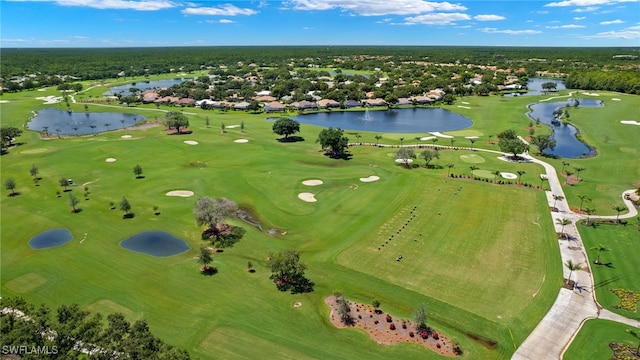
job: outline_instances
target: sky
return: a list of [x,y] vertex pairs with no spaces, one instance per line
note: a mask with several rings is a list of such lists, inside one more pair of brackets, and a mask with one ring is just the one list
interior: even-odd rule
[[141,47],[174,46],[325,45],[357,45],[484,46],[621,47],[640,47],[640,0],[493,0],[439,1],[417,0],[254,0],[235,1],[127,0],[0,0],[0,48],[69,47]]

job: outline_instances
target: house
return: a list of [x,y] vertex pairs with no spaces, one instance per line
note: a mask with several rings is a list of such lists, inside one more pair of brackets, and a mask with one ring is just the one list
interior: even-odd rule
[[410,105],[413,103],[410,98],[398,98],[398,102],[396,104],[397,106]]
[[271,95],[271,91],[269,90],[264,90],[262,91],[258,92],[257,91],[256,96],[269,96]]
[[361,107],[362,105],[362,103],[360,101],[356,100],[347,100],[344,102],[344,106],[348,108]]
[[433,102],[435,100],[427,96],[415,96],[410,99],[413,101],[414,101],[419,104],[428,104]]
[[253,98],[253,100],[260,102],[265,102],[267,103],[270,102],[278,100],[274,97],[269,95],[260,95]]
[[377,99],[367,99],[363,101],[369,105],[369,106],[374,107],[387,106],[387,104],[385,100],[380,98],[375,98]]
[[176,105],[183,106],[189,106],[195,103],[195,100],[191,98],[182,98],[175,102]]
[[331,99],[322,99],[317,102],[318,107],[327,109],[330,108],[337,108],[341,105],[336,101]]
[[284,112],[286,109],[285,105],[277,101],[273,101],[266,104],[264,108],[265,112]]
[[291,107],[296,109],[297,110],[301,111],[308,110],[318,109],[318,105],[315,103],[309,101],[303,100],[304,101],[295,102],[291,104]]
[[250,104],[248,102],[244,101],[233,105],[233,109],[236,110],[247,110]]

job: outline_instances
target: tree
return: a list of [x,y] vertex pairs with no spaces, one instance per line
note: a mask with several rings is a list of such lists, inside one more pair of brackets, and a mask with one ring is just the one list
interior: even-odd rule
[[59,185],[63,187],[65,192],[68,191],[69,182],[70,181],[66,178],[63,177],[59,179]]
[[539,135],[532,137],[531,142],[534,145],[538,148],[540,156],[541,155],[545,152],[543,151],[547,149],[553,150],[557,144],[556,140],[550,135]]
[[8,190],[11,190],[11,196],[12,196],[16,195],[15,190],[15,189],[17,185],[16,181],[12,178],[7,178],[4,183],[4,187]]
[[594,262],[594,264],[600,264],[600,256],[603,251],[609,251],[610,249],[601,244],[600,244],[597,246],[592,247],[589,249],[598,251],[598,253],[597,257]]
[[591,200],[587,195],[583,194],[578,194],[577,196],[580,200],[579,212],[580,211],[582,211],[582,206],[584,202],[585,201],[589,201]]
[[92,130],[92,134],[96,135],[95,134],[95,131],[96,125],[89,125],[89,126],[91,129]]
[[400,146],[402,146],[403,145],[404,137],[401,137],[399,138],[400,142]]
[[382,138],[382,136],[381,135],[377,135],[375,136],[376,142],[376,146],[378,146],[380,138],[381,140]]
[[582,268],[582,266],[581,265],[577,263],[573,263],[573,262],[570,258],[565,264],[565,265],[569,270],[570,272],[567,281],[568,284],[571,280],[571,276],[573,271],[581,270]]
[[225,132],[226,127],[223,121],[221,124],[221,133],[224,134]]
[[416,155],[413,149],[407,148],[399,148],[397,152],[394,155],[397,159],[401,160],[401,161],[407,168],[410,167],[411,160],[416,158]]
[[566,170],[565,171],[566,178],[565,181],[565,185],[567,185],[570,178],[574,173],[570,171]]
[[279,135],[284,136],[285,140],[288,139],[288,136],[300,131],[300,124],[298,121],[287,118],[280,118],[274,122],[272,128],[273,132]]
[[134,166],[133,171],[134,174],[138,179],[143,177],[142,174],[143,174],[143,170],[141,166],[138,164]]
[[526,150],[527,146],[525,143],[518,139],[504,138],[500,138],[498,144],[501,151],[507,153],[512,153],[514,158],[518,156],[516,155],[523,152]]
[[560,219],[556,219],[556,224],[561,225],[561,233],[560,231],[561,236],[567,239],[567,237],[565,233],[564,232],[564,227],[567,225],[569,225],[573,222],[569,219],[564,218]]
[[562,166],[561,173],[564,173],[565,169],[565,167],[570,165],[570,163],[563,161],[562,162]]
[[639,341],[638,346],[636,349],[636,353],[635,355],[636,357],[640,356],[640,333],[630,329],[625,330],[625,332],[626,332],[634,337]]
[[552,195],[554,200],[553,206],[554,210],[556,208],[556,204],[559,199],[560,201],[564,200],[564,196],[558,195],[554,195],[556,194]]
[[619,217],[620,213],[625,210],[626,210],[626,206],[616,205],[611,208],[617,212],[616,221],[616,223],[620,224]]
[[423,303],[415,310],[413,314],[413,318],[416,328],[417,331],[422,331],[428,329],[426,322],[427,318],[425,304]]
[[193,210],[198,226],[207,225],[202,234],[202,240],[211,239],[214,246],[222,248],[232,246],[243,237],[246,232],[242,227],[234,226],[225,223],[226,218],[230,216],[234,216],[238,210],[237,204],[225,198],[218,198],[214,199],[206,196],[198,199]]
[[241,121],[240,126],[241,133],[242,132],[244,132],[245,126],[245,125],[244,121]]
[[348,325],[353,325],[354,321],[354,320],[351,315],[351,310],[348,301],[341,296],[339,296],[336,300],[337,305],[338,309],[338,314],[340,315],[341,321],[343,324]]
[[587,169],[583,167],[575,167],[574,169],[576,173],[576,177],[579,181],[580,179],[580,172],[584,171],[585,170]]
[[420,157],[425,160],[425,165],[428,169],[429,167],[429,163],[434,159],[439,159],[440,157],[439,151],[437,149],[433,150],[426,149],[428,150],[425,150],[420,153]]
[[323,150],[327,150],[327,154],[331,157],[335,158],[339,158],[344,156],[348,147],[348,138],[343,135],[344,131],[342,129],[338,128],[329,127],[322,130],[319,135],[318,139],[315,141],[320,143]]
[[472,178],[474,174],[473,173],[474,171],[479,169],[480,168],[474,165],[473,165],[471,166],[470,167],[471,176]]
[[6,148],[12,145],[15,138],[21,135],[23,131],[20,128],[12,127],[5,126],[0,128],[0,136],[1,146],[2,148]]
[[521,177],[524,173],[525,175],[525,171],[521,170],[519,170],[515,172],[518,174],[518,182],[521,182]]
[[34,164],[32,164],[32,166],[29,171],[30,175],[34,178],[32,179],[37,182],[39,179],[38,177],[39,171],[38,167]]
[[208,129],[210,126],[210,120],[208,116],[206,116],[205,119],[205,124]]
[[452,148],[456,140],[452,138],[450,140],[450,145]]
[[279,291],[290,291],[292,294],[313,291],[313,283],[304,277],[304,273],[307,267],[304,263],[300,262],[300,252],[293,250],[287,250],[274,254],[270,254],[267,260],[267,266],[273,272],[269,279],[272,279]]
[[[111,124],[109,123],[104,123],[104,125],[107,129],[108,132],[109,126],[111,126]],[[59,129],[57,129],[56,130],[59,134]]]
[[185,115],[180,112],[168,112],[165,116],[165,125],[170,129],[174,128],[178,134],[181,134],[181,128],[189,128],[189,123],[188,119]]
[[497,136],[500,139],[517,139],[517,135],[514,129],[508,129],[499,133]]
[[449,178],[450,174],[451,169],[456,165],[452,163],[448,163],[447,166],[448,170],[447,175]]
[[120,208],[120,210],[124,212],[124,217],[129,217],[130,215],[131,206],[128,200],[123,195],[123,197],[119,204]]
[[556,88],[556,83],[554,82],[546,82],[541,84],[542,89],[546,92],[545,93],[553,89],[554,91]]
[[80,200],[72,193],[70,191],[69,196],[69,204],[72,208],[72,212],[74,213],[78,212],[78,209],[76,207],[78,204]]
[[207,247],[201,246],[198,258],[198,264],[199,262],[202,266],[200,269],[201,273],[202,273],[206,274],[211,272],[213,268],[210,264],[213,260],[213,258],[210,251]]
[[584,211],[587,213],[587,217],[585,225],[591,225],[590,219],[590,215],[595,214],[597,209],[589,207],[585,207]]
[[497,177],[500,176],[501,176],[501,172],[498,170],[497,170],[493,172],[494,178],[494,183],[497,183]]
[[379,309],[379,308],[381,304],[379,300],[378,299],[375,299],[372,301],[372,305],[376,310]]

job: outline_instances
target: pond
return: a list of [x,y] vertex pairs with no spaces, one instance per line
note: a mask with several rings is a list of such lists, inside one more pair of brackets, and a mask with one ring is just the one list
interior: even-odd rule
[[346,130],[356,130],[376,132],[401,133],[421,133],[447,131],[460,130],[471,126],[472,122],[468,117],[440,108],[408,108],[406,109],[394,109],[375,111],[343,111],[321,112],[295,116],[291,118],[302,123],[328,127],[340,128]]
[[120,246],[131,251],[147,254],[156,257],[167,257],[180,254],[190,250],[189,245],[183,240],[178,238],[167,232],[155,230],[139,233],[120,242]]
[[547,92],[542,88],[542,84],[549,82],[555,83],[556,87],[555,91],[566,90],[565,82],[562,80],[553,79],[545,78],[529,78],[527,84],[528,92],[524,93],[507,93],[503,96],[528,96],[543,95]]
[[[554,155],[566,158],[574,158],[592,156],[595,154],[594,150],[577,138],[577,130],[573,125],[562,123],[553,112],[563,107],[575,107],[573,106],[584,107],[603,107],[602,101],[593,99],[581,99],[568,99],[567,101],[547,102],[541,102],[529,105],[530,112],[526,115],[533,120],[537,120],[551,127],[552,131],[552,136],[556,141],[556,147],[552,150],[548,149],[544,152],[550,155]],[[568,111],[571,116],[571,109],[569,108]]]
[[132,126],[146,119],[143,115],[108,112],[76,112],[51,108],[36,111],[36,116],[31,119],[27,125],[29,130],[40,131],[44,131],[46,126],[49,134],[64,135],[83,135],[97,133]]
[[179,84],[183,82],[191,79],[180,78],[178,79],[155,80],[153,81],[141,81],[133,82],[128,84],[112,87],[103,94],[107,96],[116,94],[129,95],[134,95],[129,90],[133,88],[143,91],[150,89],[161,88],[168,88],[174,85]]
[[72,235],[70,231],[66,229],[55,229],[40,233],[32,238],[30,240],[28,243],[31,248],[36,249],[43,249],[61,246],[68,242],[72,240]]

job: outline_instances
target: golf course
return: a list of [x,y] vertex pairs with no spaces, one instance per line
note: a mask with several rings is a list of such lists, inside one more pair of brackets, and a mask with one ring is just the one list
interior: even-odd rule
[[[608,92],[581,94],[566,89],[552,95],[504,97],[495,95],[459,97],[452,105],[437,105],[473,120],[470,128],[442,133],[452,138],[420,140],[430,133],[381,133],[344,129],[349,140],[348,157],[338,159],[327,156],[316,141],[323,128],[302,123],[294,141],[282,141],[272,130],[274,114],[148,104],[132,106],[91,102],[111,87],[132,81],[110,79],[97,85],[87,80],[68,106],[63,102],[45,104],[41,98],[62,96],[56,87],[1,95],[2,125],[24,130],[0,160],[2,181],[13,178],[15,189],[3,189],[1,200],[1,297],[18,297],[53,308],[74,303],[91,312],[122,313],[130,322],[144,318],[155,335],[201,359],[277,358],[282,359],[440,359],[438,352],[415,344],[382,345],[358,329],[339,329],[331,324],[325,298],[339,293],[350,301],[367,304],[377,299],[383,312],[410,320],[415,309],[425,304],[428,325],[460,346],[463,359],[509,359],[550,309],[563,283],[563,264],[549,207],[543,167],[533,162],[508,162],[501,156],[496,135],[510,128],[522,137],[551,133],[550,127],[527,118],[528,105],[552,98],[596,98],[604,103],[600,108],[572,108],[570,123],[580,130],[580,138],[597,152],[595,156],[573,159],[542,157],[532,144],[528,154],[555,166],[571,210],[596,209],[593,216],[616,215],[623,191],[640,187],[640,126],[620,121],[638,121],[639,96]],[[640,294],[638,228],[635,217],[617,225],[578,226],[587,250],[604,243],[601,261],[612,266],[591,265],[597,298],[605,309],[638,321],[638,312],[615,308],[619,299],[608,289],[621,288]],[[213,254],[214,275],[202,275],[197,260],[200,246],[210,246],[192,213],[197,200],[204,196],[229,199],[252,218],[250,223],[234,216],[227,221],[246,230],[240,242]],[[130,113],[146,120],[131,127],[117,121],[91,134],[80,135],[30,131],[26,128],[35,111],[48,108],[82,112]],[[269,255],[290,249],[297,250],[307,269],[304,275],[314,283],[313,291],[293,294],[279,291],[270,278]],[[603,324],[595,342],[581,332],[565,357],[578,359],[591,352],[610,356],[608,341],[618,340],[635,347],[634,338],[623,331],[631,327],[592,319],[584,326],[594,332]],[[120,242],[146,231],[162,231],[184,241],[189,249],[170,256],[153,256],[123,248]],[[73,239],[59,246],[35,249],[28,243],[33,237],[53,229],[68,229]],[[437,148],[439,156],[426,165],[419,156],[410,167],[394,161],[398,146],[415,147],[415,152]],[[168,111],[183,113],[190,122],[183,134],[170,134],[163,122]],[[125,217],[119,206],[124,197],[131,206]],[[275,116],[298,116],[292,112]],[[205,73],[186,74],[193,78]]]

